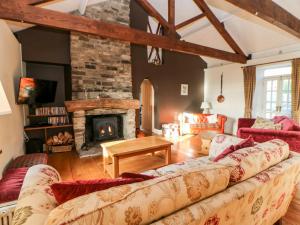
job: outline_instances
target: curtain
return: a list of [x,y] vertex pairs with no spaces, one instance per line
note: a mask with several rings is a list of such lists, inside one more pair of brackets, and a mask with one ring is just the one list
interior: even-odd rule
[[244,77],[244,90],[245,104],[245,108],[244,117],[247,118],[251,118],[252,116],[252,106],[255,88],[256,82],[256,67],[254,66],[248,66],[250,67],[246,67],[243,69]]
[[299,59],[294,59],[292,62],[292,74],[291,78],[292,82],[292,118],[298,123],[300,123],[300,59],[298,58]]

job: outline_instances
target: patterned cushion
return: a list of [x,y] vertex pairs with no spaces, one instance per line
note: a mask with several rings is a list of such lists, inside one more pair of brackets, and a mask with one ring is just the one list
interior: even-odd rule
[[9,163],[6,169],[11,169],[25,167],[29,167],[40,164],[47,164],[48,158],[47,154],[43,153],[35,153],[33,154],[23,155],[16,158]]
[[97,192],[74,199],[63,204],[54,209],[50,214],[45,224],[53,225],[64,224],[96,224],[100,225],[109,224],[128,225],[148,224],[172,213],[204,198],[212,195],[226,188],[229,181],[229,168],[221,165],[214,166],[205,166],[188,171],[175,173],[139,183],[120,186]]
[[173,164],[162,167],[154,170],[149,170],[142,173],[144,174],[154,176],[162,176],[170,174],[173,174],[180,171],[182,172],[191,170],[192,169],[199,168],[208,165],[213,165],[215,164],[211,161],[210,161],[208,157],[198,157],[200,158],[190,159],[186,160],[186,161]]
[[235,183],[243,181],[280,162],[289,157],[289,145],[285,142],[279,139],[275,139],[264,143],[257,144],[255,147],[244,148],[236,151],[228,155],[217,163],[234,165],[234,169],[231,171],[230,180],[231,184],[235,184]]
[[225,149],[232,145],[234,145],[239,143],[244,140],[243,139],[228,135],[221,134],[214,137],[210,146],[209,154],[209,158],[212,160],[217,156],[221,154],[224,150]]
[[282,125],[281,124],[277,124],[272,121],[273,120],[269,120],[264,118],[258,117],[255,121],[255,122],[251,128],[261,129],[265,129],[280,130],[282,129]]

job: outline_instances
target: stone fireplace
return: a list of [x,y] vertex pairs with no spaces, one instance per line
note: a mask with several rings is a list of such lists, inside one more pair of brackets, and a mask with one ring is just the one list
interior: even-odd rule
[[99,99],[79,100],[69,101],[65,102],[67,111],[73,113],[73,121],[75,144],[76,149],[80,156],[88,156],[101,154],[100,144],[107,141],[135,138],[135,110],[139,108],[139,101],[132,99],[115,99],[107,98],[105,99]]
[[[76,32],[71,32],[70,39],[70,44],[72,75],[72,98],[73,102],[85,100],[84,107],[79,109],[68,111],[73,113],[73,119],[75,138],[76,150],[80,153],[99,147],[100,142],[121,139],[127,139],[135,137],[135,111],[136,107],[128,107],[120,106],[120,102],[116,105],[110,106],[98,104],[91,109],[89,106],[90,102],[101,101],[106,99],[130,101],[133,101],[132,88],[131,52],[129,43]],[[101,2],[87,7],[84,16],[89,18],[103,20],[121,24],[129,26],[130,0],[111,0]],[[105,136],[96,136],[97,129]],[[102,123],[106,126],[102,129],[96,126]],[[115,127],[114,123],[117,123],[118,132],[115,134]],[[107,122],[102,122],[105,117]],[[78,12],[73,13],[78,15]],[[110,134],[110,129],[113,134]],[[95,99],[100,98],[100,100]]]

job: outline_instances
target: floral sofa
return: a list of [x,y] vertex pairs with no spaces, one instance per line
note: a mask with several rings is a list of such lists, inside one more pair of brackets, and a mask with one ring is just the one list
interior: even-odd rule
[[113,224],[122,225],[140,225],[144,224],[167,225],[238,225],[242,224],[253,225],[261,224],[266,225],[272,225],[286,214],[289,205],[296,193],[296,186],[300,181],[300,156],[296,153],[290,153],[288,144],[280,140],[273,140],[269,142],[258,144],[253,147],[241,149],[227,156],[216,163],[209,159],[214,157],[227,145],[239,141],[240,139],[224,135],[219,135],[213,140],[211,156],[198,158],[167,166],[154,170],[146,171],[145,174],[158,176],[157,178],[147,181],[110,188],[106,190],[92,193],[71,200],[58,206],[49,186],[53,183],[60,181],[60,176],[54,168],[44,165],[38,165],[30,168],[26,176],[16,208],[12,225],[63,225],[70,224],[75,225],[90,224],[109,225]]

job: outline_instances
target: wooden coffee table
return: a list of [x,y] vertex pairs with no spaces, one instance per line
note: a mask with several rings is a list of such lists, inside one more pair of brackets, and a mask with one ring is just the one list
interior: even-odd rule
[[[145,137],[141,138],[126,140],[110,142],[101,144],[103,151],[103,165],[104,169],[111,177],[115,178],[119,176],[119,160],[122,159],[150,153],[154,154],[155,152],[160,151],[165,151],[165,164],[167,165],[171,163],[171,146],[173,143],[166,140],[160,137],[156,136]],[[109,168],[112,163],[112,172],[110,168]]]

